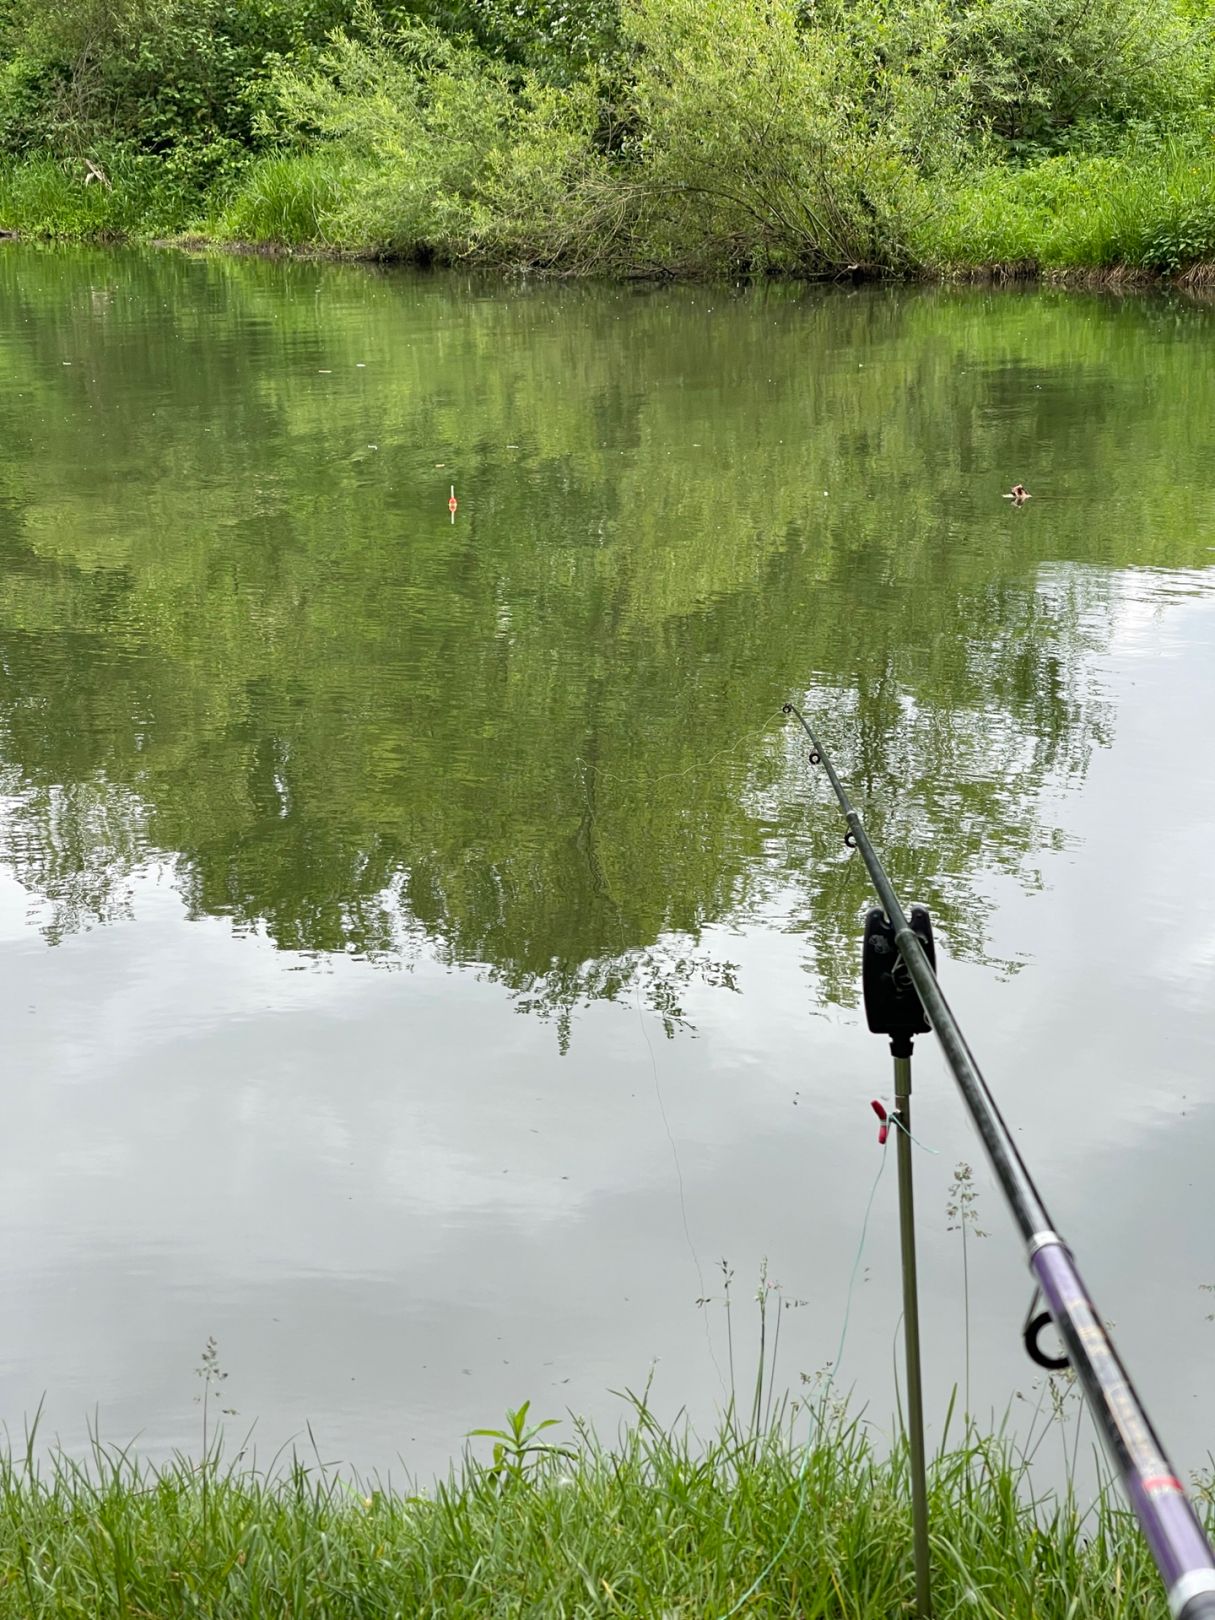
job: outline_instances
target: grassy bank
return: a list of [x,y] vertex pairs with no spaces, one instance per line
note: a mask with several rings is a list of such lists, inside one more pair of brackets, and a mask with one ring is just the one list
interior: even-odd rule
[[[0,1464],[0,1616],[282,1617],[522,1617],[567,1620],[574,1616],[723,1617],[730,1612],[802,1620],[889,1617],[910,1611],[911,1533],[905,1452],[879,1453],[863,1425],[837,1414],[817,1445],[802,1449],[778,1421],[758,1437],[724,1427],[706,1446],[658,1426],[640,1403],[610,1449],[581,1429],[565,1447],[519,1412],[491,1443],[493,1460],[465,1464],[425,1494],[397,1494],[298,1460],[269,1478],[246,1464],[225,1465],[213,1445],[200,1465],[182,1460],[158,1470],[99,1447],[90,1462],[8,1458]],[[1167,1605],[1130,1515],[1107,1494],[1085,1510],[1072,1495],[1035,1501],[1027,1450],[974,1433],[933,1460],[931,1493],[936,1614],[1007,1620],[1164,1620]]]
[[[1092,282],[1148,283],[1161,279],[1204,284],[1215,280],[1215,152],[1173,149],[1129,158],[1054,158],[1024,170],[987,169],[968,176],[917,229],[898,265],[872,261],[775,272],[795,275],[930,278],[964,276]],[[606,261],[599,250],[574,257],[559,244],[532,243],[528,252],[513,253],[482,241],[437,249],[431,242],[390,240],[347,221],[350,175],[328,152],[266,157],[253,162],[228,198],[185,201],[156,172],[122,174],[110,189],[87,187],[61,163],[44,158],[0,168],[0,232],[34,240],[178,245],[194,250],[247,251],[573,274],[664,277],[764,274],[772,268],[733,264],[707,256],[692,261],[630,255]]]
[[1121,270],[1148,275],[1178,276],[1215,261],[1215,150],[1171,142],[1160,148],[1117,156],[1056,157],[1022,170],[991,169],[966,178],[947,199],[923,239],[926,263],[948,270],[987,266],[1020,266],[1027,272],[1059,273]]
[[1215,0],[902,0],[567,0],[307,0],[64,0],[0,0],[0,229],[56,239],[156,239],[180,233],[211,241],[411,260],[604,275],[919,274],[998,264],[1061,272],[1090,269],[1173,275],[1215,259]]

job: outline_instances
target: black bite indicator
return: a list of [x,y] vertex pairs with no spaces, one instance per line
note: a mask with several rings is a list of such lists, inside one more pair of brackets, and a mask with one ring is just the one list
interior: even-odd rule
[[[896,943],[894,929],[883,910],[875,907],[866,916],[862,956],[862,984],[868,1026],[871,1032],[887,1035],[898,1042],[928,1032],[931,1028]],[[926,908],[915,906],[910,909],[908,921],[935,972],[935,953],[930,916]]]

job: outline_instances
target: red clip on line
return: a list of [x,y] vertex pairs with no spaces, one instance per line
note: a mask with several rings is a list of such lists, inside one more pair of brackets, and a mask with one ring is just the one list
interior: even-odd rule
[[871,1100],[871,1106],[880,1121],[878,1136],[879,1145],[886,1145],[889,1127],[887,1110],[879,1100]]

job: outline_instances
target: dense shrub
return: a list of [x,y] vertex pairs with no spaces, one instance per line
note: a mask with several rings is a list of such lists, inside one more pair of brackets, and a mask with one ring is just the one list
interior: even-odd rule
[[347,186],[323,226],[328,239],[385,252],[449,259],[479,257],[582,268],[755,269],[805,272],[908,263],[911,226],[927,206],[925,149],[939,171],[945,146],[958,147],[957,100],[944,75],[912,74],[858,50],[859,31],[807,29],[797,0],[777,0],[761,10],[747,0],[628,0],[621,33],[633,64],[626,92],[611,111],[620,132],[614,146],[605,138],[602,84],[592,75],[561,88],[423,27],[336,38],[314,69],[282,68],[273,76],[278,138],[326,145],[343,163]]
[[[594,95],[584,83],[561,91],[527,71],[515,71],[429,27],[416,24],[393,33],[376,29],[367,41],[338,34],[313,72],[283,66],[274,77],[275,133],[323,150],[330,173],[342,171],[343,183],[319,223],[331,241],[396,255],[448,261],[475,256],[560,263],[579,192],[597,166],[590,139],[596,111]],[[244,202],[239,198],[227,221],[235,229]]]
[[896,138],[874,128],[864,111],[858,62],[842,33],[804,28],[797,0],[777,0],[761,8],[739,0],[636,0],[626,10],[626,29],[638,55],[632,99],[636,126],[634,174],[650,198],[647,245],[654,260],[677,267],[719,265],[745,269],[811,270],[898,260],[904,257],[904,214],[917,179]]
[[9,151],[49,149],[58,155],[84,152],[100,144],[125,143],[144,150],[160,151],[222,139],[248,142],[267,62],[274,54],[301,52],[321,41],[348,9],[340,0],[72,0],[57,6],[42,0],[12,0],[3,29],[6,66],[0,96],[0,139]]
[[578,271],[832,274],[994,259],[1176,270],[1212,253],[1207,161],[1215,115],[1214,0],[652,0],[61,0],[0,0],[0,226],[63,234],[155,234],[201,223],[225,236],[449,262],[472,260]]
[[1036,155],[1060,147],[1076,129],[1094,121],[1171,120],[1196,105],[1209,70],[1195,46],[1195,24],[1173,0],[984,0],[983,4],[957,8],[949,26],[951,63],[968,80],[973,128],[978,132],[991,132],[1011,155]]

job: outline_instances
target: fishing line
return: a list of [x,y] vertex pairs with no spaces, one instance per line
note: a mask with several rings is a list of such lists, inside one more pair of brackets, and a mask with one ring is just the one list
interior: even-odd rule
[[[691,1233],[688,1215],[685,1183],[675,1138],[670,1122],[661,1088],[655,1051],[649,1036],[640,994],[640,986],[635,976],[633,985],[635,1010],[650,1061],[654,1095],[669,1147],[676,1178],[682,1229],[686,1245],[697,1275],[699,1290],[698,1302],[707,1303],[705,1277]],[[722,1389],[726,1388],[724,1376],[714,1348],[708,1314],[705,1310],[704,1317],[707,1348]],[[620,928],[622,948],[624,944],[622,917],[617,905],[618,924]]]
[[[696,1270],[702,1298],[705,1293],[704,1275],[691,1234],[687,1210],[685,1183],[674,1135],[670,1123],[660,1085],[655,1052],[649,1036],[640,995],[640,986],[634,979],[634,1005],[650,1061],[654,1094],[670,1149],[677,1182],[682,1226],[685,1240]],[[716,1367],[720,1378],[721,1369]]]
[[908,1131],[895,1111],[890,1111],[886,1121],[889,1125],[903,1133],[916,1147],[933,1156],[938,1156],[940,1150],[929,1147],[918,1139],[914,1134]]
[[[645,787],[686,778],[707,769],[717,762],[737,755],[744,747],[771,736],[773,721],[783,720],[783,711],[778,708],[769,712],[760,726],[750,728],[717,752],[697,759],[684,769],[656,774],[623,773],[610,771],[591,760],[577,756],[574,763],[598,779],[618,785]],[[633,992],[634,1006],[649,1058],[654,1095],[670,1151],[677,1183],[681,1223],[685,1242],[698,1279],[700,1306],[708,1303],[705,1276],[691,1233],[687,1206],[686,1187],[676,1141],[663,1096],[654,1048],[649,1035],[638,982],[634,977]],[[628,954],[622,909],[601,862],[588,849],[588,859],[593,874],[614,910],[622,957]],[[704,1318],[709,1353],[723,1393],[727,1392],[727,1384],[713,1344],[711,1325],[707,1311]],[[598,818],[590,791],[585,795],[590,826],[597,827]]]
[[[677,1147],[661,1089],[655,1052],[647,1029],[638,978],[634,974],[633,989],[634,1007],[650,1061],[653,1090],[670,1151],[676,1177],[681,1223],[685,1242],[697,1276],[700,1302],[705,1303],[707,1292],[704,1273],[691,1233],[687,1208],[686,1189]],[[614,910],[622,960],[628,955],[622,908],[611,886],[602,862],[588,845],[588,863],[595,878]],[[713,1344],[707,1311],[704,1318],[708,1350],[723,1391],[727,1387]],[[587,792],[587,808],[590,828],[598,828],[598,819],[593,800]],[[597,775],[609,776],[590,761],[575,760]]]
[[[881,1154],[880,1162],[866,1201],[859,1241],[850,1273],[840,1337],[835,1359],[826,1378],[821,1408],[825,1408],[827,1395],[838,1374],[844,1352],[857,1279],[866,1244],[870,1219],[887,1160],[887,1142],[884,1138],[880,1144]],[[785,1554],[803,1517],[807,1499],[812,1439],[805,1443],[803,1459],[800,1469],[800,1485],[797,1507],[784,1539],[761,1572],[730,1609],[720,1616],[718,1620],[731,1620],[761,1587]],[[890,1115],[887,1123],[897,1124],[894,1115]],[[933,1153],[937,1151],[916,1143],[927,1152]]]
[[[679,1153],[662,1092],[655,1051],[646,1025],[639,984],[635,977],[633,988],[634,1006],[648,1054],[655,1099],[669,1147],[677,1183],[681,1221],[685,1242],[699,1281],[702,1302],[706,1294],[704,1274],[690,1229],[685,1184]],[[886,1163],[886,1139],[883,1134],[881,1158],[866,1200],[860,1234],[849,1278],[839,1342],[825,1382],[822,1399],[823,1407],[841,1369],[858,1277],[865,1250],[871,1217]],[[647,776],[609,772],[593,761],[578,759],[588,776],[617,784],[644,786],[686,778],[722,759],[736,754],[742,746],[770,734],[771,715],[761,727],[750,730],[725,748],[681,770]],[[720,1620],[731,1620],[762,1586],[786,1552],[804,1516],[807,1502],[813,1437],[807,1437],[801,1467],[796,1511],[784,1538],[756,1579]],[[623,911],[600,860],[588,850],[592,870],[615,915],[622,956],[627,954]],[[721,1386],[725,1389],[724,1377],[714,1349],[709,1319],[705,1314],[706,1341]],[[588,782],[584,780],[590,825],[597,828],[598,818]],[[924,1147],[892,1113],[890,1120],[919,1147]]]
[[886,1144],[882,1144],[879,1168],[872,1184],[865,1208],[860,1237],[850,1276],[839,1343],[832,1369],[828,1374],[827,1381],[828,1389],[834,1380],[842,1360],[849,1323],[856,1278],[863,1255],[871,1213],[877,1192],[886,1164]]

